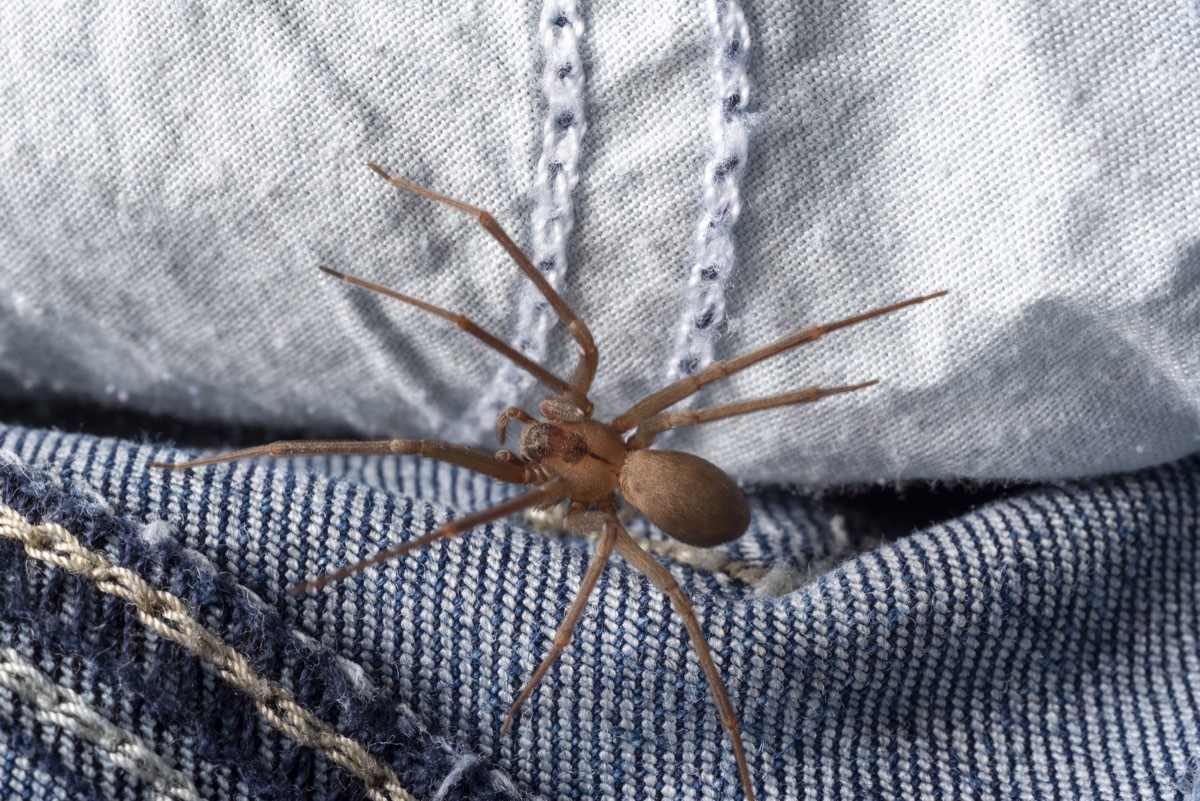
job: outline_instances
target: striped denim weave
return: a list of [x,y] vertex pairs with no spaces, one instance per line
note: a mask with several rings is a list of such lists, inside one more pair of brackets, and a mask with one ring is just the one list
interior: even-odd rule
[[[417,798],[517,798],[723,799],[741,796],[729,749],[680,625],[663,599],[620,562],[609,568],[574,642],[503,738],[498,729],[513,695],[540,659],[586,565],[590,546],[567,538],[496,528],[438,545],[309,597],[288,598],[291,584],[434,526],[448,514],[483,507],[508,492],[461,470],[405,459],[334,459],[235,465],[181,474],[153,472],[144,465],[165,452],[116,440],[10,428],[0,431],[0,503],[33,525],[58,524],[87,551],[180,601],[188,617],[243,657],[255,675],[284,691],[329,730],[359,745]],[[1200,458],[1136,474],[1031,491],[833,563],[845,522],[806,498],[775,490],[754,493],[752,531],[725,553],[732,562],[695,569],[693,553],[673,553],[666,561],[694,601],[739,714],[760,796],[767,799],[1192,799],[1199,738],[1200,654],[1197,650]],[[269,722],[245,690],[232,685],[212,663],[159,633],[101,582],[53,565],[6,533],[0,547],[6,579],[0,611],[0,724],[4,746],[0,792],[12,797],[223,798],[365,797],[370,780]]]

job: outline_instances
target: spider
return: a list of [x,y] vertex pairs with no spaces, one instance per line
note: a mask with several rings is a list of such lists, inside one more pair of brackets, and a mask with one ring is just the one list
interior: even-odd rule
[[[513,702],[500,732],[506,733],[520,708],[568,644],[607,563],[615,551],[666,595],[685,626],[711,692],[721,723],[730,739],[746,799],[754,800],[754,790],[736,715],[689,599],[667,569],[633,540],[617,517],[616,493],[670,537],[692,546],[711,547],[737,540],[748,528],[751,510],[735,482],[717,466],[691,453],[651,448],[658,436],[666,431],[778,407],[814,402],[833,395],[865,389],[878,381],[836,387],[812,388],[709,408],[669,411],[671,407],[709,384],[837,330],[947,294],[943,291],[906,300],[830,323],[804,328],[739,357],[712,364],[641,399],[610,422],[592,419],[593,405],[588,397],[600,356],[589,329],[494,218],[484,210],[391,175],[372,162],[367,165],[391,185],[452,207],[471,216],[504,248],[553,309],[579,347],[579,357],[568,381],[548,371],[464,316],[326,266],[319,269],[342,281],[401,301],[448,320],[522,368],[554,393],[539,404],[542,420],[515,406],[504,409],[495,421],[501,449],[495,453],[439,440],[323,441],[283,441],[179,463],[151,462],[152,467],[176,471],[261,456],[381,454],[414,455],[455,464],[505,482],[534,488],[489,508],[451,521],[432,532],[293,588],[293,595],[320,588],[392,558],[529,508],[548,508],[567,500],[565,524],[568,533],[598,536],[598,545],[574,599],[557,630],[550,650]],[[508,426],[515,421],[521,425],[518,454],[504,448]]]

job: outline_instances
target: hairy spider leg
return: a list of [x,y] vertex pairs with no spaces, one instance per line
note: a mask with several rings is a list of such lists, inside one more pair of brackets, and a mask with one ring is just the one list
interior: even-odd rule
[[431,533],[379,552],[374,555],[313,580],[296,585],[288,593],[294,596],[324,587],[373,566],[443,539],[447,539],[493,521],[530,507],[557,503],[564,499],[563,483],[558,479],[553,479],[530,491],[514,497],[481,511],[450,521]]
[[844,328],[948,294],[945,290],[928,295],[913,298],[830,323],[805,328],[783,337],[761,348],[725,362],[716,362],[697,372],[672,383],[637,402],[611,423],[618,433],[629,431],[652,416],[688,397],[707,385],[745,369],[752,365],[801,345],[816,341],[828,333]]
[[462,330],[504,356],[552,390],[561,394],[582,408],[592,409],[585,392],[581,392],[569,383],[527,357],[498,338],[467,317],[359,277],[340,272],[322,264],[319,269],[329,275],[364,289],[401,301],[448,320]]
[[[580,344],[581,358],[569,383],[517,351],[466,317],[367,280],[321,265],[320,269],[327,274],[357,286],[404,302],[448,320],[502,355],[577,406],[584,417],[590,417],[593,406],[587,396],[598,359],[589,329],[545,280],[528,259],[489,214],[475,207],[389,175],[375,164],[369,163],[372,169],[395,186],[444,203],[473,215],[503,246],[556,310],[561,320]],[[409,440],[395,439],[370,442],[348,441],[282,441],[229,453],[176,463],[151,462],[150,467],[169,470],[185,469],[263,456],[324,455],[350,455],[363,454],[386,455],[416,454],[459,465],[510,483],[529,484],[541,477],[536,470],[517,461],[489,454],[457,444],[432,440]]]
[[854,385],[823,388],[808,388],[778,395],[741,401],[715,407],[662,412],[647,419],[640,424],[627,444],[632,448],[648,448],[663,431],[744,415],[773,408],[815,402],[831,396],[860,390],[878,384],[877,379]]
[[618,534],[617,526],[605,521],[598,543],[597,549],[587,569],[575,598],[556,631],[551,649],[522,689],[510,709],[501,729],[502,736],[508,731],[518,711],[569,643],[590,598],[614,550]]
[[372,441],[340,440],[332,441],[279,441],[263,445],[177,463],[151,461],[149,467],[167,470],[180,470],[265,456],[274,457],[328,455],[416,455],[461,466],[507,483],[518,484],[530,484],[540,479],[541,475],[533,465],[508,461],[487,452],[459,444],[436,440],[391,439]]
[[[568,532],[585,537],[601,530],[601,547],[606,547],[603,540],[615,533],[614,548],[631,566],[659,588],[667,596],[683,623],[712,694],[719,718],[732,743],[736,761],[747,801],[754,801],[755,795],[737,717],[690,600],[668,570],[631,537],[614,514],[608,511],[578,511],[568,514],[566,522]],[[595,582],[589,585],[586,578],[556,635],[555,647],[521,694],[509,715],[510,720],[520,703],[528,698],[537,682],[561,650],[558,646],[559,640],[568,641],[571,631],[563,632],[569,621],[572,631],[586,603],[585,590],[590,596]],[[598,575],[603,566],[597,567],[601,552],[598,548],[597,556],[589,567],[588,576],[595,569]]]
[[591,417],[592,405],[586,398],[597,370],[599,355],[589,328],[578,316],[571,307],[549,283],[529,258],[516,244],[508,234],[487,211],[405,180],[394,177],[373,162],[368,162],[368,166],[386,181],[396,187],[447,205],[471,216],[501,245],[556,312],[559,319],[568,330],[580,348],[580,355],[569,382],[584,398],[584,405],[579,406],[585,417]]

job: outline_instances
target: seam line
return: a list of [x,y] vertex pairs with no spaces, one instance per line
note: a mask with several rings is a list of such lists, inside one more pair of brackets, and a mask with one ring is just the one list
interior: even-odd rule
[[199,801],[199,796],[192,782],[183,774],[172,767],[138,736],[105,718],[82,696],[69,688],[56,684],[54,680],[22,657],[17,650],[0,646],[0,685],[8,688],[32,707],[34,713],[40,720],[97,745],[112,763],[150,783],[161,797],[183,801]]
[[163,637],[182,646],[192,654],[214,666],[219,676],[247,694],[268,723],[300,744],[320,750],[331,760],[362,780],[370,797],[379,801],[416,801],[403,787],[390,768],[370,755],[361,744],[337,732],[312,713],[298,704],[287,690],[257,674],[246,657],[228,645],[192,618],[182,601],[174,595],[153,587],[132,570],[112,563],[104,556],[87,548],[65,528],[55,523],[35,525],[7,505],[0,504],[0,537],[21,542],[28,556],[89,580],[101,591],[129,602],[142,623]]
[[[538,30],[543,61],[541,84],[546,111],[542,127],[542,150],[535,170],[530,257],[550,285],[561,293],[567,262],[569,238],[575,222],[572,192],[580,179],[579,166],[581,142],[587,129],[583,99],[584,70],[578,44],[585,27],[574,0],[545,0],[540,14]],[[545,359],[550,332],[559,320],[531,282],[521,277],[516,326],[517,349],[538,363]],[[476,421],[480,415],[493,418],[535,383],[532,378],[506,361],[475,408],[464,420]],[[459,435],[476,436],[474,428],[467,434],[460,428]]]
[[713,94],[708,121],[712,144],[711,155],[703,170],[701,216],[695,235],[695,259],[685,290],[685,308],[667,378],[672,381],[692,374],[713,362],[716,330],[726,320],[726,299],[729,280],[737,262],[733,230],[741,211],[740,184],[747,160],[749,145],[747,111],[750,89],[746,65],[751,42],[748,24],[737,0],[707,0],[707,25],[712,47],[711,63]]

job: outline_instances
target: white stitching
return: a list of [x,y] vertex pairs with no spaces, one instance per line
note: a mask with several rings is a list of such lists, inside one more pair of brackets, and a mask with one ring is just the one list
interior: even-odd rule
[[726,316],[726,294],[729,279],[735,265],[733,229],[740,213],[740,181],[746,165],[748,150],[746,110],[750,90],[746,64],[750,43],[749,28],[737,0],[709,0],[707,5],[708,27],[713,47],[712,67],[715,101],[709,111],[709,128],[713,142],[713,152],[703,171],[702,215],[696,231],[696,258],[685,292],[686,309],[668,372],[672,381],[712,363],[714,334]]
[[[577,43],[585,28],[577,10],[575,0],[547,0],[542,9],[539,26],[543,60],[542,87],[547,109],[543,124],[542,152],[535,173],[531,259],[552,287],[560,289],[567,264],[567,244],[574,224],[572,192],[579,180],[578,166],[581,140],[586,130],[583,101],[584,70]],[[524,280],[518,310],[516,329],[520,337],[517,348],[535,361],[542,361],[546,353],[549,333],[557,319],[542,296],[530,282]],[[473,414],[467,415],[466,420],[477,420],[479,416],[494,417],[532,384],[531,378],[511,364],[505,364],[499,371]]]

